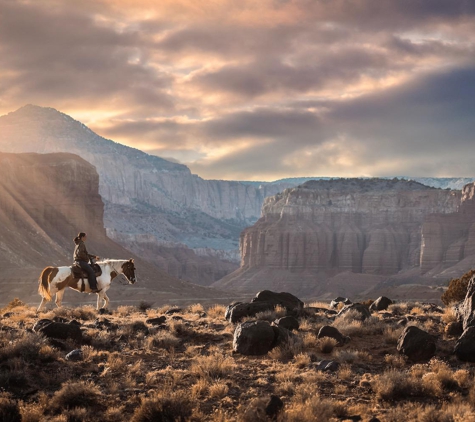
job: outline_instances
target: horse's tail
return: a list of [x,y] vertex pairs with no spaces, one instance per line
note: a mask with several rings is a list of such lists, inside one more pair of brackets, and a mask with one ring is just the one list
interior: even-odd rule
[[48,301],[52,300],[51,299],[50,288],[49,284],[51,280],[49,280],[49,277],[54,267],[46,267],[42,272],[40,277],[39,278],[39,283],[38,292],[42,297]]

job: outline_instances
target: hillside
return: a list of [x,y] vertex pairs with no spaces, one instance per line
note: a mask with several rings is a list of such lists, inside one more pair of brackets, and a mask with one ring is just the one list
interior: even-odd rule
[[[2,269],[0,276],[0,303],[5,304],[16,296],[27,302],[38,302],[37,280],[42,268],[48,265],[68,265],[72,262],[73,238],[80,230],[90,234],[89,250],[102,257],[117,258],[136,258],[139,282],[136,286],[118,286],[111,289],[112,301],[118,299],[136,302],[142,300],[155,301],[197,298],[220,297],[220,293],[178,280],[133,254],[107,237],[103,224],[103,203],[98,192],[99,177],[93,166],[78,156],[64,153],[50,154],[18,154],[0,153],[0,265]],[[66,294],[66,302],[73,299],[81,301],[96,299],[71,291]]]

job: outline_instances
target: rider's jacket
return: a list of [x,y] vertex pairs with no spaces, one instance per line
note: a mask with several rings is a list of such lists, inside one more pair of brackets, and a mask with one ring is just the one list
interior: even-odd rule
[[74,261],[83,261],[88,262],[90,258],[94,258],[96,256],[94,255],[88,254],[85,243],[81,240],[79,240],[76,244],[74,251],[73,257]]

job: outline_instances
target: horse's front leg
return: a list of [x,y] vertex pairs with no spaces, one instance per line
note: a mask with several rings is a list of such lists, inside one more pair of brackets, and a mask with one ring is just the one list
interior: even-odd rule
[[56,297],[55,302],[57,306],[57,307],[61,307],[62,303],[62,300],[64,295],[65,289],[61,290],[60,290],[56,293]]

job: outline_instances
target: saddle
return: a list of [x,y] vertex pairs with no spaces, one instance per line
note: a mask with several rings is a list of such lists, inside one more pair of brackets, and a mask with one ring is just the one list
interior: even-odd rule
[[[87,279],[88,277],[87,273],[86,272],[82,270],[80,266],[74,263],[70,268],[73,276],[76,279]],[[92,266],[95,272],[95,276],[98,277],[102,274],[102,270],[98,264],[94,263]]]

